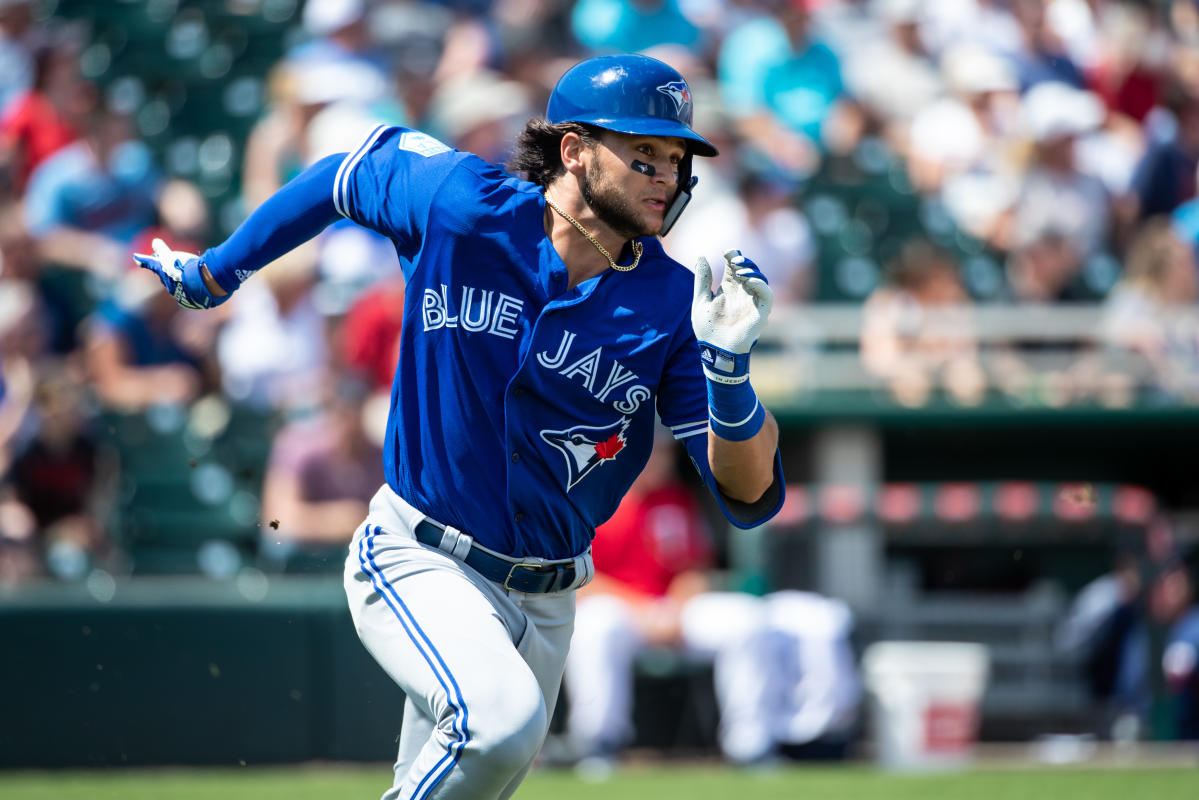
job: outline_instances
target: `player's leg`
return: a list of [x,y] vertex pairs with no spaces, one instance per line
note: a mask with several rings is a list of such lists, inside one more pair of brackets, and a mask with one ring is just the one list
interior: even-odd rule
[[404,785],[406,777],[411,767],[417,760],[421,751],[434,735],[434,721],[419,705],[405,696],[403,715],[396,760],[393,766],[393,785],[383,796],[381,800],[397,800]]
[[786,590],[767,595],[768,626],[779,649],[779,675],[790,678],[775,696],[774,712],[777,738],[784,744],[807,745],[827,759],[844,753],[855,726],[862,689],[849,638],[853,615],[842,601],[806,592]]
[[778,693],[772,677],[776,669],[776,644],[766,626],[766,610],[761,598],[744,593],[714,592],[697,596],[688,602],[682,612],[682,631],[685,644],[689,651],[713,658],[715,691],[720,712],[719,744],[726,757],[737,763],[752,763],[769,756],[775,746],[773,704]]
[[581,600],[578,605],[573,638],[567,658],[565,684],[569,700],[567,727],[572,747],[583,757],[608,755],[628,742],[632,732],[632,675],[633,661],[643,644],[628,604],[616,597],[600,595]]
[[[546,706],[547,725],[552,716],[561,684],[565,655],[570,642],[573,623],[573,595],[542,596],[511,595],[511,599],[525,614],[529,622],[517,648],[538,679]],[[416,704],[406,700],[396,771],[397,777],[391,790],[385,794],[383,800],[394,800],[399,796],[409,764],[414,763],[424,745],[433,734],[433,721],[418,709]],[[532,767],[535,757],[512,777],[507,787],[499,793],[498,800],[506,800],[513,795]]]
[[[509,594],[509,599],[520,609],[528,623],[524,634],[520,639],[517,649],[534,674],[540,686],[546,710],[546,724],[540,735],[543,742],[553,715],[562,681],[567,653],[571,645],[575,619],[575,599],[573,591],[540,595]],[[513,795],[533,765],[535,755],[512,779],[499,796],[499,800],[506,800]]]
[[355,538],[347,565],[346,588],[357,630],[365,646],[405,692],[413,713],[406,713],[406,726],[413,715],[424,719],[403,735],[396,785],[388,798],[497,798],[536,755],[549,722],[540,683],[513,643],[526,635],[523,616],[495,585],[464,571],[460,563],[401,534],[389,533],[368,525]]

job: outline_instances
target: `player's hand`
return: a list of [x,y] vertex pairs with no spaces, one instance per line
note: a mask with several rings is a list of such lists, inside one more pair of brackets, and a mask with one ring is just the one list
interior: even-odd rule
[[206,287],[201,270],[201,262],[196,254],[172,251],[160,237],[152,241],[154,255],[134,254],[134,261],[142,267],[150,270],[157,275],[168,293],[172,295],[180,306],[190,309],[208,309],[223,303],[231,295],[215,296]]
[[711,380],[721,383],[740,383],[748,379],[749,354],[759,337],[773,304],[773,294],[764,275],[754,263],[735,249],[724,253],[725,269],[720,285],[715,293],[711,291],[712,271],[705,257],[700,257],[695,268],[695,293],[692,310],[692,325],[698,341],[705,375]]

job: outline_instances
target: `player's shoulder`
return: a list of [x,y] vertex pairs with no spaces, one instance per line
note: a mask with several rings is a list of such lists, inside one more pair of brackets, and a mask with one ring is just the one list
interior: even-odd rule
[[376,159],[383,158],[383,169],[394,170],[410,181],[418,181],[431,192],[434,207],[449,213],[442,215],[443,224],[468,229],[483,216],[501,214],[514,204],[536,201],[538,194],[537,186],[510,176],[500,167],[472,153],[457,150],[426,132],[398,126],[380,126],[368,136],[361,148],[376,151]]
[[640,240],[643,245],[643,259],[648,269],[641,271],[644,278],[661,284],[661,290],[672,294],[678,292],[690,298],[693,293],[694,273],[692,269],[679,262],[667,254],[660,239],[656,237],[644,237]]
[[372,152],[376,161],[397,166],[403,165],[407,170],[420,169],[447,171],[471,155],[457,150],[433,136],[422,131],[401,126],[381,124],[368,133],[357,147],[348,154],[347,160],[350,165]]

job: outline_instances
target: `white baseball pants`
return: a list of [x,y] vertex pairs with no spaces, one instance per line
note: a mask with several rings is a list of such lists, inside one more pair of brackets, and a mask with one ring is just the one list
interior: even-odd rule
[[483,800],[510,798],[528,771],[543,742],[557,698],[574,622],[574,591],[528,595],[504,589],[442,551],[417,542],[412,532],[422,515],[385,486],[373,498],[367,518],[354,535],[347,560],[344,583],[354,624],[364,645],[407,695],[393,785],[383,796],[384,800],[466,799]]

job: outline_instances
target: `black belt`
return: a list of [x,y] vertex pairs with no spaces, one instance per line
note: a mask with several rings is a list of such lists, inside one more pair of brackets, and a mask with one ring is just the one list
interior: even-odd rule
[[[483,576],[509,589],[525,593],[546,593],[560,591],[574,584],[577,574],[573,560],[560,563],[549,563],[514,561],[489,553],[473,543],[463,561]],[[416,539],[422,543],[440,549],[445,529],[429,519],[423,519],[415,528]]]

